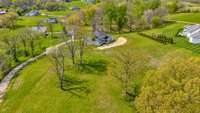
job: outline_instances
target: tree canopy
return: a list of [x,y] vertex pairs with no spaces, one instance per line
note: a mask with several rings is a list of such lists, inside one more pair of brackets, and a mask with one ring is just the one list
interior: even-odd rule
[[147,78],[142,88],[141,93],[137,98],[136,101],[136,106],[140,113],[199,113],[200,111],[200,58],[196,57],[170,57],[162,63],[160,67],[156,70],[150,73]]

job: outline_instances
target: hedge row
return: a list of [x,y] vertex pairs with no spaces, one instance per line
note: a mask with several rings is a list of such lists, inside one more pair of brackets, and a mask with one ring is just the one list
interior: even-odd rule
[[148,35],[142,32],[139,32],[138,34],[145,37],[152,39],[166,45],[167,44],[174,44],[174,39],[171,37],[169,37],[163,34],[159,33],[152,33],[152,35]]

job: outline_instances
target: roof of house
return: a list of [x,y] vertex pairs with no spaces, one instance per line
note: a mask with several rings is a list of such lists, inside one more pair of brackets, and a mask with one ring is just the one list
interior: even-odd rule
[[200,31],[197,32],[191,35],[192,38],[196,39],[200,39]]
[[78,6],[73,6],[69,9],[74,10],[80,10],[80,7]]
[[35,16],[39,15],[39,11],[37,10],[34,10],[30,11],[30,12],[25,15],[27,16]]
[[186,25],[184,29],[184,31],[189,32],[187,33],[192,33],[200,29],[200,24],[196,24],[194,25]]
[[103,32],[97,31],[96,31],[92,34],[96,35],[94,36],[97,37],[97,38],[107,36],[107,34]]
[[50,23],[56,23],[57,22],[57,18],[55,17],[51,17],[47,19],[47,22]]
[[35,26],[30,28],[32,29],[30,30],[39,32],[43,33],[47,31],[47,28],[43,26]]

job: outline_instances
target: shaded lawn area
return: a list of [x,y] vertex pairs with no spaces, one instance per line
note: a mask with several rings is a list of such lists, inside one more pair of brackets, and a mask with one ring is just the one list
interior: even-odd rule
[[153,33],[162,33],[166,35],[166,36],[173,37],[175,42],[175,44],[172,44],[176,47],[183,48],[191,51],[195,54],[193,55],[200,55],[200,44],[195,44],[189,43],[188,39],[185,37],[176,36],[177,32],[184,27],[184,24],[178,23],[173,23],[175,24],[171,24],[165,27],[161,28],[154,29],[145,31],[144,33],[149,34],[147,35],[151,35]]
[[[70,76],[74,76],[82,80],[86,80],[88,85],[86,86],[91,90],[81,98],[74,96],[69,92],[61,91],[59,88],[59,83],[57,77],[52,70],[52,66],[48,58],[46,57],[30,65],[20,72],[16,78],[12,82],[8,89],[8,91],[5,100],[0,107],[0,112],[3,113],[137,113],[134,109],[134,105],[126,102],[122,96],[121,86],[119,81],[112,76],[107,74],[107,67],[111,58],[113,57],[113,53],[118,51],[120,49],[128,49],[133,48],[137,50],[141,50],[145,52],[149,55],[158,60],[163,56],[169,52],[177,50],[177,48],[171,45],[165,45],[161,44],[149,39],[140,36],[135,33],[131,33],[127,34],[120,34],[128,38],[128,42],[125,46],[113,48],[108,50],[103,51],[99,51],[92,49],[86,53],[87,64],[85,70],[81,73],[74,70],[72,68],[66,67],[66,73]],[[144,75],[140,75],[137,79],[138,82],[142,82]],[[69,58],[65,61],[69,64]],[[118,37],[119,35],[114,36]],[[148,70],[144,70],[145,72]]]
[[166,17],[170,20],[182,21],[189,22],[200,23],[200,18],[199,20],[200,16],[200,13],[180,13],[176,14],[172,14]]

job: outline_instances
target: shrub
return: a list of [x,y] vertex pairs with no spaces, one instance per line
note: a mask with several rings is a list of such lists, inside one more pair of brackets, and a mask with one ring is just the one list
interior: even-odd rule
[[169,37],[163,34],[159,33],[153,33],[152,35],[148,35],[144,33],[140,32],[138,34],[140,35],[154,40],[164,44],[174,44],[174,41],[172,37]]
[[152,19],[152,23],[154,27],[156,27],[160,25],[161,23],[161,18],[158,16],[154,16]]

